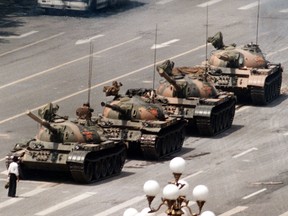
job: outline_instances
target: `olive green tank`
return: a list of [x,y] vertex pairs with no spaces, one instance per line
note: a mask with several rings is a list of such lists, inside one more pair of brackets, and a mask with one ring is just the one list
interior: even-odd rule
[[103,109],[102,118],[99,119],[99,123],[103,128],[108,135],[109,133],[109,138],[118,141],[122,140],[128,145],[128,156],[132,157],[139,154],[146,159],[156,160],[181,150],[184,140],[184,127],[186,123],[184,120],[173,117],[166,116],[162,107],[158,104],[152,102],[148,99],[144,97],[136,95],[121,95],[117,94],[112,101],[106,103],[102,102]]
[[165,111],[169,116],[174,117],[183,118],[188,121],[187,131],[194,132],[196,128],[200,135],[205,136],[213,136],[222,132],[231,127],[234,118],[235,110],[236,98],[233,93],[220,91],[215,88],[213,83],[209,79],[203,71],[203,67],[174,67],[174,62],[168,60],[157,66],[157,71],[165,80],[160,81],[160,84],[156,90],[157,97],[162,97],[162,104]]
[[[24,143],[17,143],[12,150],[6,157],[6,165],[8,166],[13,156],[18,156],[20,163],[21,177],[25,179],[34,171],[41,171],[45,170],[55,172],[69,173],[75,181],[79,183],[90,183],[119,174],[123,168],[126,158],[127,151],[126,146],[121,140],[115,141],[109,140],[104,130],[91,119],[80,118],[74,121],[70,120],[66,117],[61,117],[55,114],[59,107],[50,103],[38,112],[39,117],[31,112],[27,112],[28,116],[41,125],[36,137]],[[83,115],[83,109],[81,107]]]
[[266,105],[272,101],[280,95],[283,68],[282,68],[280,63],[278,64],[272,63],[267,60],[259,47],[259,45],[252,43],[242,46],[237,46],[234,44],[228,46],[224,46],[222,33],[218,32],[213,37],[209,37],[207,41],[213,45],[217,49],[212,52],[208,62],[210,68],[209,72],[217,89],[234,92],[239,101],[250,102],[255,105]]

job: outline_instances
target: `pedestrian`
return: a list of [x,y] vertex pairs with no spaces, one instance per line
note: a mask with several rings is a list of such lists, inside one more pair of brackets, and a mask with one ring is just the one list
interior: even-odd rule
[[14,156],[11,163],[9,164],[8,171],[9,183],[8,196],[11,197],[15,197],[16,195],[17,180],[19,183],[19,174],[18,161],[18,157]]

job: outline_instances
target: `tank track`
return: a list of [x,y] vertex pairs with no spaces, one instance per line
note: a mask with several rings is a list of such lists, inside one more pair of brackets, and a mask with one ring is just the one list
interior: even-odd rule
[[141,145],[140,143],[142,153],[145,159],[152,160],[158,160],[179,151],[182,149],[183,144],[185,136],[185,125],[182,121],[181,123],[165,129],[161,131],[159,135],[155,134],[143,134],[141,140]]
[[266,78],[264,88],[257,88],[255,87],[251,88],[250,97],[251,95],[252,104],[255,105],[266,105],[278,97],[279,97],[281,88],[282,80],[282,74],[280,73],[275,73],[275,76],[274,74]]
[[223,103],[213,108],[212,109],[211,115],[208,117],[196,117],[196,126],[198,131],[201,136],[214,136],[228,129],[232,126],[233,119],[234,119],[236,100],[234,99],[230,99],[230,100]]
[[[79,183],[87,183],[85,184],[96,182],[116,175],[120,174],[125,162],[127,153],[126,151],[126,147],[124,144],[115,148],[111,152],[111,149],[100,151],[102,152],[91,152],[86,155],[81,162],[70,162],[69,164],[70,172],[74,180]],[[78,155],[81,156],[81,151]],[[86,152],[82,152],[82,153],[86,154]],[[78,154],[78,152],[74,153]],[[101,155],[98,154],[101,153]]]

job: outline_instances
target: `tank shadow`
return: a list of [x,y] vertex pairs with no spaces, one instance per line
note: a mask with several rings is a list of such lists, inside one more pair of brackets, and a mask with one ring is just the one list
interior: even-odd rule
[[232,126],[228,129],[227,129],[224,131],[211,137],[207,136],[201,136],[197,130],[196,129],[194,130],[189,131],[191,132],[186,132],[186,138],[190,137],[205,138],[216,139],[220,139],[229,135],[235,132],[236,131],[240,130],[240,129],[245,126],[241,125],[238,125],[232,124]]

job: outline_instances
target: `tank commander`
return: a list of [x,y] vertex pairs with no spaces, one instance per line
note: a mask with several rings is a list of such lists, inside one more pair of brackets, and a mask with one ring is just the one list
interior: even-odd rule
[[87,101],[87,103],[84,103],[81,107],[77,108],[76,113],[77,118],[78,116],[78,120],[85,120],[87,124],[88,122],[89,124],[91,123],[92,113],[95,110],[91,108],[90,109],[90,105]]
[[103,92],[107,93],[106,94],[106,96],[117,96],[119,92],[120,88],[122,85],[122,83],[121,82],[113,81],[112,84],[112,86],[104,86],[103,88]]

